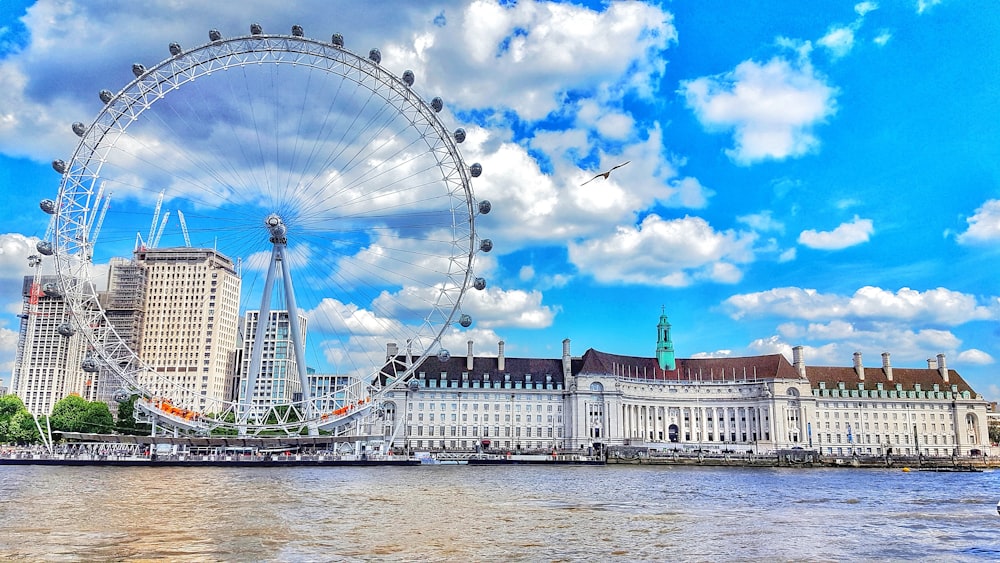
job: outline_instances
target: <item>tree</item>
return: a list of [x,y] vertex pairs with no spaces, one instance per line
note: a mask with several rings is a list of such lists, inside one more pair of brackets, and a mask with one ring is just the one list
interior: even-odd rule
[[27,444],[37,442],[40,437],[34,419],[17,395],[5,395],[0,398],[0,443],[6,443]]
[[148,435],[152,432],[149,424],[140,424],[135,421],[135,404],[139,396],[134,394],[129,399],[118,404],[117,421],[117,429],[119,433],[131,435]]
[[72,394],[58,401],[54,406],[50,419],[53,431],[76,432],[85,432],[84,428],[86,423],[88,402],[78,395]]
[[99,433],[114,433],[115,429],[115,422],[109,408],[106,403],[98,401],[94,401],[87,404],[82,425],[84,432]]
[[36,443],[40,440],[40,435],[34,418],[25,408],[15,414],[9,421],[8,430],[9,441],[21,445]]
[[988,429],[989,437],[991,443],[995,444],[1000,443],[1000,423],[995,423],[992,421],[990,421]]

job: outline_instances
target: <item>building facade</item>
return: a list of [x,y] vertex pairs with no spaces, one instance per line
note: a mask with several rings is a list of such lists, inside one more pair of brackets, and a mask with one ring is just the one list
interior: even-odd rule
[[84,339],[72,326],[69,307],[59,290],[58,278],[54,275],[24,276],[22,288],[23,299],[15,364],[11,380],[11,392],[17,395],[33,415],[48,415],[59,400],[73,393],[86,396],[95,382],[81,368],[86,350]]
[[[288,403],[302,399],[302,382],[300,377],[291,334],[291,325],[288,310],[273,310],[265,328],[262,346],[261,363],[249,404],[259,406]],[[239,393],[238,397],[240,404],[248,404],[246,388],[261,311],[247,311],[244,320],[244,334],[239,374]],[[298,324],[301,331],[302,344],[304,348],[307,329],[307,319],[299,313]]]
[[[197,411],[211,410],[234,394],[235,354],[238,343],[240,290],[241,281],[231,260],[213,249],[180,248],[144,249],[136,252],[136,262],[144,268],[146,276],[145,311],[142,325],[140,355],[145,364],[153,368],[157,379],[182,390],[182,398],[173,395],[177,406]],[[160,386],[156,381],[139,381],[145,388],[155,389]]]
[[864,367],[858,353],[851,367],[806,366],[803,347],[794,348],[792,363],[781,354],[731,358],[674,358],[665,314],[659,319],[657,353],[649,357],[623,356],[589,349],[580,357],[571,356],[569,339],[564,341],[561,359],[505,358],[502,341],[495,357],[475,357],[471,341],[467,357],[428,358],[405,388],[390,393],[385,406],[383,432],[393,447],[415,449],[457,449],[498,448],[510,451],[563,449],[588,451],[605,446],[638,446],[667,451],[762,454],[790,448],[813,449],[832,456],[873,455],[977,456],[988,451],[987,402],[938,356],[925,368],[892,368],[887,352],[880,367]]

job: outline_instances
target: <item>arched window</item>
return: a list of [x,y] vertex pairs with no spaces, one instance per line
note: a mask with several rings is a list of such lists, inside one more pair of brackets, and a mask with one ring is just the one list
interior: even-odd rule
[[604,389],[603,384],[599,382],[592,382],[590,386],[590,390],[594,392],[598,392],[603,393]]

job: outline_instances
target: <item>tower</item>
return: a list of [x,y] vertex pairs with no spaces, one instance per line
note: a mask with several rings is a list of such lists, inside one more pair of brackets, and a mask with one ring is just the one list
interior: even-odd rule
[[663,370],[672,370],[676,369],[674,349],[670,334],[670,324],[665,313],[665,308],[661,308],[661,315],[657,326],[658,334],[656,357],[659,367]]
[[[138,250],[135,260],[144,267],[146,274],[145,306],[141,335],[141,358],[163,378],[184,389],[197,399],[181,407],[201,411],[228,399],[232,394],[235,354],[238,345],[239,307],[241,281],[231,260],[212,249],[179,247]],[[140,380],[143,385],[153,385],[154,381]]]

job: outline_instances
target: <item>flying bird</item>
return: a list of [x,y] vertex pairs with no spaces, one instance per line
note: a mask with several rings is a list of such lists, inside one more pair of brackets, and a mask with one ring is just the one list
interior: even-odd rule
[[596,174],[594,177],[581,184],[581,186],[585,185],[590,182],[602,176],[606,180],[608,179],[611,172],[626,165],[630,163],[630,160],[623,163],[615,166],[604,172]]

